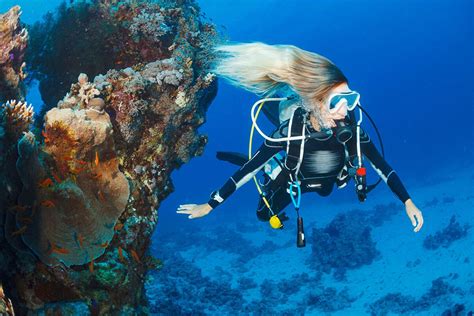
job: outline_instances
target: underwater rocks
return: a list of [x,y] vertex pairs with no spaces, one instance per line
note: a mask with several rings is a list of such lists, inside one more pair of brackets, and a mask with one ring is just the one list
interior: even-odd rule
[[329,274],[334,269],[334,276],[339,280],[344,280],[346,269],[356,269],[364,265],[369,265],[375,260],[380,257],[380,253],[376,248],[371,236],[371,228],[365,221],[366,217],[355,212],[339,214],[324,228],[313,228],[312,239],[311,243],[312,247],[312,255],[308,263],[312,268]]
[[469,311],[466,313],[464,304],[456,304],[451,308],[447,309],[440,315],[443,316],[460,316],[465,315],[470,316],[474,315],[474,313],[473,311]]
[[13,99],[21,99],[24,94],[22,85],[22,81],[25,77],[23,70],[25,66],[24,59],[25,52],[28,40],[28,33],[26,29],[21,27],[20,20],[21,11],[19,6],[15,6],[5,13],[0,15],[0,103]]
[[435,250],[441,247],[447,248],[455,241],[463,238],[467,236],[469,229],[471,228],[469,224],[465,224],[462,226],[456,219],[455,215],[453,215],[450,220],[449,224],[442,230],[437,232],[433,235],[429,235],[424,239],[423,246],[426,249],[431,250]]
[[56,105],[57,101],[64,96],[80,72],[86,73],[92,78],[111,69],[118,70],[173,58],[181,64],[186,63],[197,71],[204,68],[211,61],[210,50],[218,36],[215,27],[203,20],[198,5],[193,1],[159,0],[161,1],[76,1],[70,4],[63,3],[55,13],[47,14],[42,21],[29,27],[31,40],[28,49],[28,65],[34,78],[40,80],[40,89],[45,105],[44,112]]
[[369,305],[367,312],[375,316],[383,315],[412,313],[414,314],[430,310],[436,304],[448,305],[450,299],[449,296],[455,294],[463,294],[461,289],[451,285],[443,279],[447,277],[440,277],[432,281],[432,284],[428,291],[418,299],[411,296],[400,293],[390,293],[377,300]]
[[67,266],[86,264],[102,255],[114,235],[114,228],[127,203],[130,192],[127,179],[120,170],[112,135],[112,126],[108,114],[89,110],[55,109],[49,111],[45,116],[44,145],[40,150],[37,145],[33,135],[25,135],[18,144],[19,156],[17,168],[23,184],[23,189],[18,200],[19,205],[24,205],[27,209],[16,214],[16,232],[44,263],[55,266],[61,262]]
[[150,313],[158,315],[198,315],[219,314],[227,314],[230,312],[242,311],[244,302],[240,291],[231,287],[230,283],[214,281],[202,275],[202,271],[179,255],[174,255],[166,259],[163,269],[158,272],[152,272],[148,275],[147,282],[149,284],[147,292],[150,303]]
[[[157,222],[160,203],[172,192],[171,172],[203,151],[207,138],[196,131],[204,123],[206,112],[217,91],[217,79],[203,68],[212,58],[204,52],[215,34],[213,25],[201,23],[199,9],[191,9],[195,4],[191,1],[166,1],[167,6],[123,1],[113,4],[107,2],[75,3],[69,7],[61,7],[58,19],[50,19],[44,29],[53,30],[40,45],[40,29],[33,28],[34,37],[31,44],[47,55],[30,55],[33,63],[46,62],[40,67],[32,67],[42,81],[43,97],[58,106],[46,109],[37,122],[37,128],[22,130],[16,139],[5,142],[11,124],[5,118],[0,121],[0,145],[7,149],[1,160],[0,180],[6,189],[0,196],[0,254],[0,272],[16,309],[21,314],[52,311],[65,314],[72,310],[82,310],[85,305],[92,314],[148,313],[148,303],[143,289],[146,271],[161,267],[161,262],[149,254],[148,247]],[[140,38],[130,38],[128,29],[134,18],[149,14],[157,19],[151,27],[157,27],[160,17],[158,11],[164,18],[162,35],[134,34]],[[98,32],[78,32],[72,37],[66,34],[76,22],[82,22]],[[69,43],[67,52],[57,50],[57,44],[65,40]],[[216,293],[227,287],[221,284],[210,284]],[[75,19],[67,20],[70,14],[77,14]],[[137,23],[137,30],[143,30],[144,25]],[[110,41],[100,42],[104,34]],[[227,298],[236,294],[229,289]],[[113,48],[115,56],[106,49]]]

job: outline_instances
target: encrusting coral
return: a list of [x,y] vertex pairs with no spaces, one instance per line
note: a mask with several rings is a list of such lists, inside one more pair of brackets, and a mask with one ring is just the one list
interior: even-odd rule
[[112,136],[112,126],[108,114],[87,110],[58,109],[54,108],[47,113],[45,121],[45,143],[40,153],[33,140],[26,134],[19,142],[19,158],[17,162],[17,169],[23,184],[23,190],[19,198],[19,204],[27,206],[27,211],[17,213],[17,228],[24,231],[18,234],[43,262],[51,265],[61,262],[67,266],[86,264],[103,254],[114,234],[114,228],[120,215],[124,211],[129,195],[128,181],[119,169]]
[[21,27],[19,22],[19,18],[21,11],[19,6],[15,6],[4,14],[0,14],[0,97],[0,101],[12,99],[20,99],[24,94],[21,82],[26,76],[23,70],[25,66],[23,59],[27,45],[28,37],[28,33],[26,29]]
[[78,78],[78,83],[72,84],[71,88],[71,92],[67,94],[64,98],[58,105],[59,108],[76,107],[84,108],[88,105],[90,101],[101,93],[96,89],[94,85],[90,83],[87,74],[81,73]]

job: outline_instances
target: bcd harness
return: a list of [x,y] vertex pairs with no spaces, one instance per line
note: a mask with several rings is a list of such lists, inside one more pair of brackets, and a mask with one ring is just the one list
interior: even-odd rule
[[[325,141],[330,139],[334,134],[332,129],[319,132],[306,133],[306,129],[308,113],[304,108],[298,107],[294,110],[289,120],[288,127],[288,136],[278,139],[272,138],[264,134],[257,125],[256,120],[261,109],[266,101],[280,101],[292,99],[289,97],[285,98],[268,98],[257,101],[253,106],[251,111],[251,115],[253,123],[250,136],[249,147],[249,159],[251,158],[252,150],[252,141],[254,129],[257,129],[261,136],[270,141],[286,141],[286,156],[284,160],[283,170],[288,173],[289,180],[289,193],[297,214],[297,247],[305,247],[305,242],[303,226],[303,220],[299,213],[299,209],[301,197],[301,182],[298,178],[298,174],[303,160],[305,141],[311,137],[319,141]],[[345,161],[344,166],[337,178],[337,186],[341,188],[346,185],[350,178],[354,178],[356,191],[359,201],[365,201],[367,194],[377,186],[381,179],[372,185],[367,185],[366,178],[366,169],[363,165],[362,156],[360,146],[362,136],[364,141],[368,139],[368,135],[360,130],[360,124],[362,121],[362,110],[374,127],[379,138],[382,151],[382,156],[384,156],[383,144],[376,125],[366,111],[358,103],[359,113],[359,119],[356,123],[355,111],[349,111],[348,116],[342,121],[337,123],[336,138],[345,148]],[[255,177],[254,178],[257,188],[264,202],[273,216],[270,219],[270,225],[274,228],[282,228],[283,226],[274,212],[261,189]],[[355,132],[357,138],[356,142],[349,142]],[[256,112],[254,110],[259,106]]]

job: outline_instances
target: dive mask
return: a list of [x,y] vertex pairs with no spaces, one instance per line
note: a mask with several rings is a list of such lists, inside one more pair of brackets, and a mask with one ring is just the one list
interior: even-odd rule
[[360,94],[358,92],[354,91],[349,91],[351,92],[341,92],[334,94],[329,97],[329,102],[328,109],[330,113],[333,113],[339,110],[340,107],[346,105],[349,111],[352,111],[356,106],[359,102],[360,98]]

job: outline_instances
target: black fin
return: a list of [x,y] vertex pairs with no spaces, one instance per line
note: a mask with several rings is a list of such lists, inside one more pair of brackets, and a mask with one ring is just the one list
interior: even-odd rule
[[249,161],[246,155],[240,153],[232,152],[217,152],[216,155],[217,159],[224,161],[226,161],[239,166],[242,166]]

